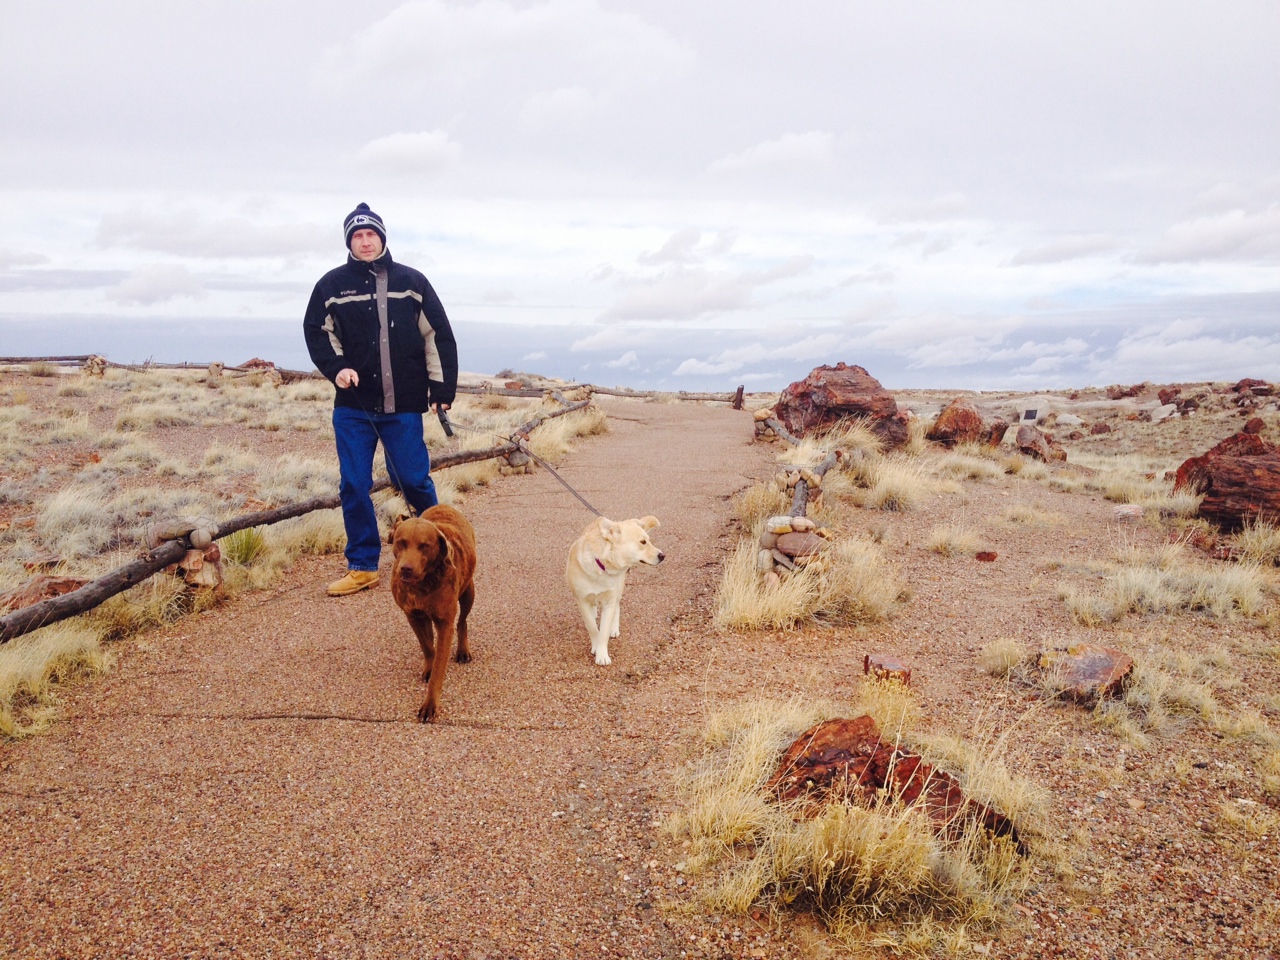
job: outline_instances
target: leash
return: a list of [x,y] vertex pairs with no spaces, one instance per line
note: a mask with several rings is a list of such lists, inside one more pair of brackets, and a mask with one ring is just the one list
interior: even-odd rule
[[[584,506],[597,517],[605,516],[588,501],[551,466],[548,462],[529,449],[522,440],[515,438],[506,438],[487,432],[449,421],[444,411],[439,412],[442,428],[447,422],[459,429],[482,436],[498,439],[505,443],[513,443],[524,453],[543,467]],[[446,428],[448,435],[452,436],[452,432]]]
[[[452,438],[455,434],[454,428],[499,440],[504,443],[514,443],[518,449],[544,468],[572,495],[585,507],[598,518],[604,516],[570,484],[544,459],[535,453],[520,439],[503,437],[453,422],[444,409],[438,409],[437,416],[443,431],[447,437]],[[383,447],[385,462],[392,479],[403,496],[404,489],[395,470],[392,457],[386,453],[386,445],[370,412],[365,408],[358,395],[353,390],[352,395]],[[412,512],[412,505],[406,504]]]

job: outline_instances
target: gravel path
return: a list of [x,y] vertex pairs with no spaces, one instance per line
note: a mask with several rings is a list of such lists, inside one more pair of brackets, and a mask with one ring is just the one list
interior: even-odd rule
[[600,509],[614,518],[656,513],[665,564],[632,575],[611,668],[597,668],[563,575],[565,551],[591,516],[545,472],[501,483],[464,506],[477,529],[481,561],[472,631],[475,662],[449,669],[439,724],[418,725],[420,651],[390,594],[384,553],[384,586],[346,599],[324,598],[323,585],[339,571],[331,558],[300,562],[275,592],[247,596],[132,645],[112,675],[83,688],[58,731],[0,752],[1,955],[16,957],[451,957],[678,956],[687,934],[654,905],[660,885],[680,883],[656,849],[654,794],[668,789],[670,769],[652,760],[672,747],[699,706],[695,689],[664,666],[675,620],[706,599],[727,535],[730,495],[768,471],[767,453],[751,445],[751,418],[723,408],[606,402],[611,432],[582,443],[560,472]]

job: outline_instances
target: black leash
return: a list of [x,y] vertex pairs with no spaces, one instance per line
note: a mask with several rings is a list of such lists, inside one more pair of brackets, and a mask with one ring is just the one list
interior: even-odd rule
[[[581,503],[597,517],[605,516],[589,502],[575,489],[545,460],[532,451],[520,440],[516,438],[504,438],[486,431],[479,430],[459,424],[451,424],[459,429],[479,435],[498,439],[505,443],[513,443],[524,453],[543,467]],[[439,412],[442,428],[449,421],[443,410]],[[452,432],[446,426],[446,433],[452,437]]]

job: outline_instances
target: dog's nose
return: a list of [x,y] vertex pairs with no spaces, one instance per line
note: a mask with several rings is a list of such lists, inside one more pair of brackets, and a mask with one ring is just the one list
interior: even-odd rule
[[657,556],[657,559],[660,564],[665,558],[665,553],[659,552]]

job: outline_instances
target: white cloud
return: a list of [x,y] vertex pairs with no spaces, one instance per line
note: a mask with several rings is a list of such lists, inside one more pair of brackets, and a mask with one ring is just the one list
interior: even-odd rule
[[609,324],[594,332],[573,342],[570,347],[571,352],[578,352],[619,349],[624,347],[643,346],[653,342],[657,335],[654,331],[646,328],[638,328],[625,324]]
[[523,356],[522,361],[535,361],[545,359],[548,355],[547,351],[534,351]]
[[378,138],[364,145],[355,156],[361,169],[368,169],[399,176],[410,176],[441,173],[454,167],[461,161],[462,147],[441,130],[411,133],[397,133]]
[[342,239],[340,222],[324,227],[314,223],[265,224],[242,217],[210,218],[190,209],[171,212],[135,211],[106,214],[99,222],[96,239],[98,245],[104,247],[124,247],[198,258],[282,258],[304,253],[328,252],[341,247]]
[[801,134],[788,133],[776,139],[762,142],[740,152],[720,158],[709,165],[708,172],[718,174],[752,173],[779,169],[791,170],[830,165],[834,158],[834,138],[831,133],[823,131],[810,131]]
[[1008,262],[1014,266],[1050,264],[1063,262],[1113,251],[1118,243],[1108,234],[1082,234],[1062,237],[1041,245],[1019,251]]
[[49,262],[48,256],[34,252],[21,252],[0,248],[0,264],[7,268],[41,265]]
[[595,0],[559,0],[519,5],[503,0],[484,0],[466,5],[445,3],[440,0],[410,0],[359,33],[351,43],[327,51],[322,75],[332,84],[334,77],[348,77],[352,71],[401,86],[472,86],[486,81],[523,93],[530,89],[633,87],[654,77],[686,71],[692,64],[692,54],[686,46],[635,14],[604,8]]
[[634,368],[639,366],[638,356],[635,350],[631,350],[614,360],[606,362],[606,366],[612,368]]
[[1159,379],[1164,381],[1234,379],[1244,376],[1253,376],[1270,380],[1280,379],[1280,337],[1212,335],[1202,333],[1202,326],[1193,321],[1143,327],[1122,338],[1112,353],[1091,368],[1100,383],[1141,381],[1150,378],[1153,370],[1160,371]]
[[607,97],[592,92],[580,86],[570,86],[531,94],[520,109],[519,120],[521,127],[528,131],[535,132],[567,126],[579,125],[605,106]]
[[768,345],[758,342],[730,348],[704,359],[692,358],[686,359],[673,371],[673,375],[712,375],[736,372],[744,367],[766,360],[786,360],[795,362],[829,360],[846,344],[847,336],[841,333],[812,334],[794,342],[780,345]]
[[179,298],[204,298],[205,292],[203,284],[183,266],[172,264],[146,264],[138,267],[126,278],[105,292],[105,298],[124,305],[136,305],[149,306]]
[[775,282],[802,274],[811,269],[816,260],[811,255],[792,256],[769,268],[739,271],[713,270],[703,266],[687,266],[675,261],[657,273],[629,277],[622,282],[624,294],[602,314],[602,319],[642,320],[655,319],[690,319],[726,312],[744,310],[751,306],[759,289]]
[[1199,218],[1174,225],[1167,230],[1161,240],[1139,253],[1136,259],[1140,263],[1190,262],[1212,260],[1246,260],[1273,259],[1280,254],[1280,204],[1275,204],[1254,214],[1238,209],[1219,215]]

